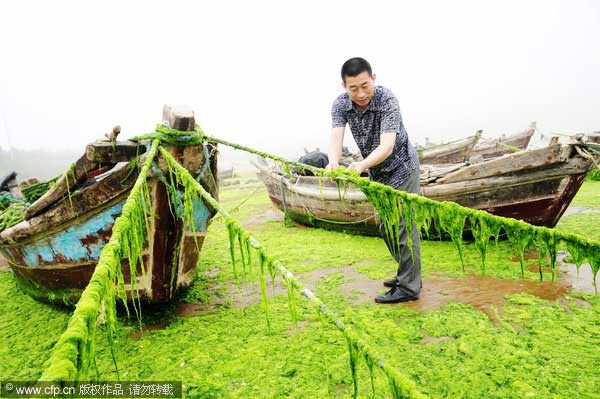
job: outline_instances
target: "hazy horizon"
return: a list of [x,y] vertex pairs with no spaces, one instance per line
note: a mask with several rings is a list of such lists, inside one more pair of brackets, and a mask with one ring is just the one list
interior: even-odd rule
[[[402,3],[374,2],[224,2],[205,4],[190,2],[3,2],[0,29],[4,62],[0,64],[0,148],[84,151],[85,144],[99,138],[117,124],[123,127],[122,139],[150,131],[159,122],[163,103],[187,104],[195,110],[197,121],[207,133],[287,156],[301,155],[303,147],[328,149],[331,102],[342,92],[339,68],[348,57],[363,56],[371,62],[379,84],[390,88],[399,99],[405,124],[412,142],[451,141],[482,129],[488,138],[523,130],[535,120],[542,132],[589,132],[600,129],[600,74],[600,2],[582,1],[505,1],[496,3],[471,1]],[[348,128],[345,143],[355,147]]]

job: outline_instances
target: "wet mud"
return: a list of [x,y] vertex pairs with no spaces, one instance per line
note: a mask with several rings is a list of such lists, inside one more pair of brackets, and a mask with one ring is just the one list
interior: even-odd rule
[[[575,266],[571,264],[560,263],[559,277],[553,282],[549,280],[550,276],[549,269],[543,276],[549,279],[541,282],[537,280],[505,279],[471,273],[459,278],[440,276],[424,279],[420,299],[416,301],[390,305],[400,306],[418,311],[427,311],[439,309],[452,302],[470,305],[482,311],[493,321],[497,320],[506,301],[504,297],[511,294],[527,293],[548,301],[561,301],[571,291],[594,294],[590,265],[583,265],[578,275]],[[317,291],[318,282],[335,274],[343,274],[343,280],[339,287],[346,301],[355,304],[374,303],[374,296],[386,290],[381,281],[372,279],[354,269],[358,264],[320,269],[305,273],[298,274],[299,279],[312,291]],[[231,306],[244,307],[261,302],[258,284],[242,284],[239,290],[235,285],[229,286],[228,291],[232,300]],[[194,316],[211,310],[210,305],[194,304],[186,304],[178,308],[178,314],[182,316]],[[269,297],[286,294],[286,289],[278,278],[274,287],[269,286],[267,292]],[[530,259],[537,258],[537,253],[530,253],[526,256]],[[531,265],[537,272],[537,263]],[[559,258],[564,258],[564,253]]]
[[591,208],[581,207],[569,206],[565,211],[562,217],[564,218],[565,217],[570,215],[577,214],[591,213],[600,212],[597,208]]
[[258,226],[266,222],[275,221],[284,221],[283,213],[281,211],[273,209],[267,209],[262,213],[243,222],[242,226],[246,227],[253,226]]
[[144,336],[144,332],[154,330],[161,330],[167,327],[169,323],[170,322],[166,321],[164,323],[148,325],[144,325],[142,326],[142,330],[128,335],[129,338],[134,339],[140,339]]
[[3,258],[0,254],[0,272],[9,272],[10,270],[8,263],[5,258]]

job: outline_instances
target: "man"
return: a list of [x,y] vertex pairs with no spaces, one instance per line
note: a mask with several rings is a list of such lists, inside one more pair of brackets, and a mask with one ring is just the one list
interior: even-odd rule
[[[337,169],[341,157],[345,126],[349,123],[350,129],[364,159],[350,164],[348,170],[354,170],[360,173],[368,169],[370,179],[391,186],[396,189],[419,194],[419,163],[416,151],[410,143],[402,121],[398,101],[391,91],[381,86],[375,86],[375,78],[370,65],[365,59],[357,57],[347,60],[341,68],[342,86],[347,91],[334,101],[332,109],[332,131],[329,152],[329,169]],[[399,251],[380,224],[380,231],[388,248],[399,264],[396,278],[384,281],[384,285],[391,289],[387,293],[375,296],[375,301],[379,303],[394,303],[418,299],[421,287],[420,237],[419,232],[413,225],[412,232],[413,252],[412,256],[407,244],[407,233],[404,219],[400,227],[400,243]]]

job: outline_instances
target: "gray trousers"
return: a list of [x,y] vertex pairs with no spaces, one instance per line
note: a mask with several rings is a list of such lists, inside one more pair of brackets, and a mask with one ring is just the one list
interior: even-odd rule
[[[411,232],[413,253],[412,255],[409,247],[406,226],[406,221],[403,217],[400,227],[400,247],[398,252],[396,246],[388,236],[382,222],[379,227],[380,232],[390,252],[399,264],[396,279],[399,287],[405,295],[416,296],[418,298],[422,284],[421,275],[420,234],[413,222]],[[418,167],[409,177],[406,181],[399,185],[394,187],[395,189],[412,193],[419,194],[420,182],[420,173]]]

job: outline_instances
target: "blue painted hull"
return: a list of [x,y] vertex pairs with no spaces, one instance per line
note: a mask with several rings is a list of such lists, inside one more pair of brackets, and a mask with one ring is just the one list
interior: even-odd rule
[[[0,251],[15,273],[21,287],[26,293],[39,300],[58,303],[74,304],[89,281],[99,258],[102,249],[110,238],[113,225],[121,213],[126,198],[120,197],[107,206],[92,210],[87,214],[67,223],[63,227],[40,233],[33,237],[29,237],[21,244],[0,246]],[[184,226],[181,220],[172,216],[164,188],[159,182],[153,182],[155,190],[153,204],[156,218],[151,221],[151,230],[149,240],[144,249],[143,260],[145,271],[137,270],[135,277],[136,295],[149,302],[163,302],[173,298],[177,290],[189,285],[195,273],[195,267],[208,225],[212,214],[202,200],[195,200],[193,206],[194,231],[188,226]],[[130,297],[134,294],[128,289],[131,279],[128,261],[124,259],[121,264],[127,290]],[[170,218],[172,219],[169,227],[159,224]],[[173,288],[165,282],[174,282]],[[167,246],[158,244],[167,241]],[[176,277],[170,274],[175,269]]]

